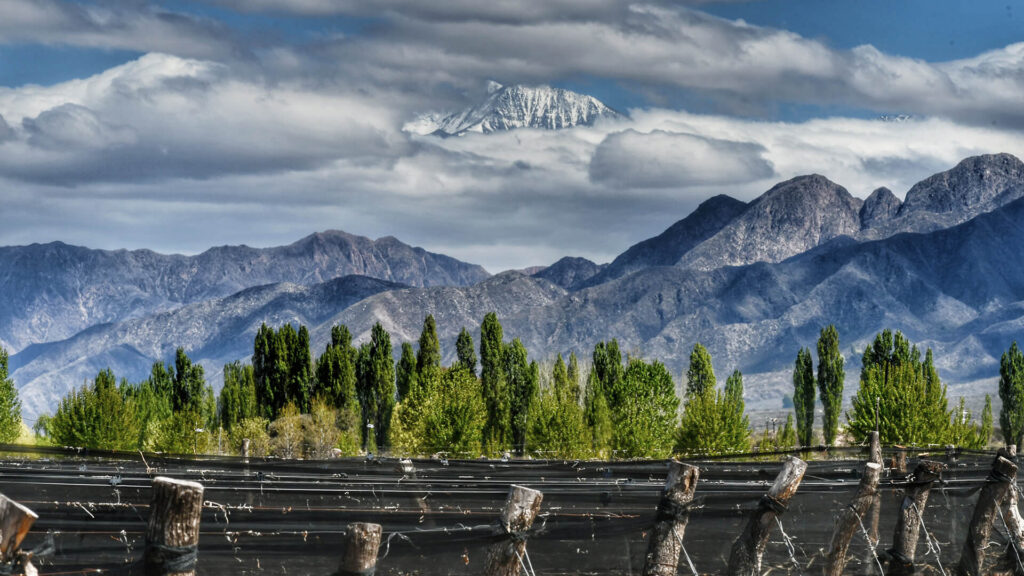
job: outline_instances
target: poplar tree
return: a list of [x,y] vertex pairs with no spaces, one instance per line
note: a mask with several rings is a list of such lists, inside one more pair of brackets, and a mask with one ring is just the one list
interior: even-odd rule
[[484,432],[484,447],[491,452],[503,450],[508,446],[511,440],[510,434],[509,399],[505,374],[503,370],[504,348],[502,327],[495,313],[491,312],[485,316],[481,325],[480,355],[481,369],[481,385],[487,416]]
[[793,397],[794,411],[796,415],[796,435],[800,446],[809,447],[813,442],[813,431],[814,421],[816,384],[813,369],[813,361],[811,351],[803,347],[798,353],[794,366],[793,379],[794,392]]
[[229,433],[237,423],[245,419],[255,417],[257,413],[255,384],[251,365],[243,365],[238,361],[224,365],[223,374],[223,386],[220,393],[218,405],[220,413],[220,423]]
[[416,368],[419,384],[428,388],[436,383],[440,379],[441,365],[441,351],[436,329],[435,318],[429,314],[424,321],[419,341],[419,347],[416,358]]
[[699,396],[712,389],[716,386],[716,382],[710,354],[702,344],[696,343],[692,351],[690,357],[690,362],[687,374],[687,378],[686,397]]
[[7,350],[0,346],[0,443],[13,443],[21,434],[21,404],[13,381],[9,376],[9,356]]
[[1019,451],[1024,449],[1024,357],[1015,340],[1008,350],[1002,354],[1000,365],[1000,377],[998,385],[999,396],[1002,402],[999,420],[1005,444],[1016,444]]
[[581,398],[580,369],[575,352],[571,352],[569,358],[567,370],[567,376],[574,401],[578,403]]
[[401,356],[396,367],[396,382],[398,401],[401,402],[406,401],[411,394],[415,394],[417,387],[417,377],[416,360],[412,345],[405,341],[402,345],[402,351]]
[[504,357],[503,372],[506,378],[508,394],[508,405],[510,439],[514,450],[517,455],[523,455],[525,448],[528,413],[533,399],[537,392],[539,376],[539,369],[536,363],[528,361],[528,352],[518,338],[504,346]]
[[374,326],[371,332],[371,338],[369,350],[369,383],[369,392],[373,406],[371,417],[368,422],[374,424],[375,445],[382,450],[386,450],[389,445],[389,431],[392,413],[395,403],[395,374],[390,335],[378,321]]
[[452,367],[460,368],[467,371],[476,377],[476,370],[477,358],[472,337],[467,329],[463,327],[458,335],[456,343],[457,361],[456,366]]
[[343,413],[347,408],[360,406],[357,391],[356,374],[357,350],[351,345],[352,335],[345,325],[332,326],[330,343],[326,346],[324,352],[317,358],[315,366],[315,377],[316,381],[314,396],[320,397],[330,406],[337,409]]
[[840,351],[838,330],[831,324],[822,330],[817,343],[818,363],[818,369],[817,382],[823,408],[823,433],[824,443],[829,446],[833,445],[838,431],[839,417],[841,413],[844,381],[844,359]]
[[635,358],[630,360],[623,373],[620,393],[621,399],[617,410],[612,412],[612,444],[617,455],[627,458],[666,458],[672,451],[678,416],[679,400],[675,393],[675,385],[669,372],[661,362],[654,361],[650,363]]

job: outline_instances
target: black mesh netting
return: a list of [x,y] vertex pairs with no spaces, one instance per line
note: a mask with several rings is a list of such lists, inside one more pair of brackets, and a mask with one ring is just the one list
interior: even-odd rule
[[[45,450],[17,451],[9,446],[0,463],[0,491],[40,515],[22,549],[39,546],[50,533],[55,553],[37,561],[41,574],[140,574],[151,477],[161,475],[200,481],[206,488],[198,561],[198,574],[331,574],[337,569],[341,539],[347,522],[376,522],[385,528],[377,574],[480,574],[488,546],[499,537],[495,523],[512,483],[543,491],[543,506],[528,541],[529,560],[536,574],[639,574],[668,466],[666,461],[625,462],[413,460],[411,471],[396,460],[297,461],[184,458]],[[686,532],[679,574],[691,574],[686,555],[699,573],[722,573],[732,543],[779,470],[781,454],[754,461],[691,460],[702,469]],[[837,453],[803,455],[810,463],[802,484],[766,548],[765,569],[777,573],[819,572],[837,513],[851,501],[863,466],[858,449]],[[978,492],[990,470],[993,453],[959,453],[953,458],[941,451],[927,456],[948,464],[928,501],[917,559],[939,574],[940,561],[947,573],[959,557]],[[889,547],[901,498],[898,475],[886,470],[881,485],[880,550]],[[862,532],[851,543],[848,574],[866,573],[874,562]],[[1006,529],[997,517],[990,555],[1003,555],[1007,545]],[[921,454],[912,453],[909,469]]]

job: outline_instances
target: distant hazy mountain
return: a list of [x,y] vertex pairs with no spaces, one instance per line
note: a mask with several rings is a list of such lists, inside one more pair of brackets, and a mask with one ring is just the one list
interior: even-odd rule
[[389,236],[375,241],[335,230],[309,236],[287,246],[259,249],[242,246],[215,247],[195,256],[165,255],[146,250],[95,250],[59,243],[0,248],[0,343],[14,353],[29,344],[64,339],[90,326],[170,310],[185,304],[225,296],[248,287],[280,282],[314,284],[352,273],[415,286],[468,285],[489,277],[484,268],[406,245]]
[[492,83],[487,98],[480,103],[451,114],[443,115],[427,114],[404,126],[407,131],[422,134],[435,134],[443,136],[452,136],[473,132],[487,133],[522,128],[559,129],[592,124],[601,117],[615,118],[622,116],[593,97],[566,90],[546,86],[530,87],[519,85],[508,86]]

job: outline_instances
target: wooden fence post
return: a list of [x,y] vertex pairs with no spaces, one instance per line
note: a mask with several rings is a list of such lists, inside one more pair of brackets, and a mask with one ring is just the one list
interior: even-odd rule
[[914,561],[922,520],[922,516],[933,482],[939,478],[943,465],[938,462],[921,460],[908,481],[895,530],[893,546],[888,552],[891,559],[886,574],[893,576],[908,575],[914,573]]
[[[38,517],[33,511],[1,494],[0,495],[0,561],[3,565],[10,566],[20,552],[19,547],[33,524]],[[27,555],[22,555],[20,570],[12,573],[32,576],[37,573],[31,562],[31,557]]]
[[240,449],[240,455],[243,460],[248,461],[250,452],[250,442],[251,442],[249,438],[243,438]]
[[339,568],[334,576],[371,576],[375,573],[378,552],[382,536],[382,528],[380,524],[366,523],[354,523],[347,526],[344,541],[344,549],[342,553]]
[[543,496],[540,491],[514,485],[510,489],[504,509],[499,520],[499,527],[506,537],[492,545],[487,555],[484,572],[485,576],[518,576],[524,563],[526,551],[526,533],[530,528],[539,512]]
[[892,466],[894,474],[904,475],[907,474],[907,453],[904,446],[896,445],[895,447],[896,451],[893,457],[893,466]]
[[642,575],[647,576],[676,576],[677,568],[685,530],[688,520],[688,507],[692,501],[699,476],[699,468],[672,459],[668,476],[658,507],[657,519],[649,543]]
[[826,576],[840,576],[844,571],[847,561],[847,554],[850,542],[857,529],[864,526],[863,519],[876,499],[882,465],[872,462],[867,462],[864,473],[859,484],[858,490],[850,504],[839,513],[826,559],[826,565],[825,572]]
[[199,532],[203,502],[204,485],[195,482],[156,476],[152,482],[152,493],[149,519],[146,532],[145,565],[145,576],[194,576],[198,555]]
[[807,468],[806,462],[791,456],[784,463],[783,467],[766,495],[762,497],[758,507],[749,519],[744,531],[734,543],[731,550],[727,571],[728,576],[755,576],[759,574],[763,553],[776,518],[784,512],[790,500],[797,490]]
[[[1024,573],[1024,520],[1018,506],[1018,490],[1013,482],[1007,496],[1000,504],[1003,508],[1003,515],[1002,519],[1005,523],[1010,540],[1005,556],[1000,564],[1004,572],[1012,574],[1017,573]],[[1016,444],[1009,444],[997,451],[997,455],[1011,461],[1016,461]]]
[[999,507],[1006,498],[1016,479],[1017,466],[1009,460],[998,455],[992,465],[992,470],[981,490],[971,519],[966,539],[956,573],[965,576],[980,576],[985,559],[985,551],[989,544],[989,538],[995,518],[999,513]]

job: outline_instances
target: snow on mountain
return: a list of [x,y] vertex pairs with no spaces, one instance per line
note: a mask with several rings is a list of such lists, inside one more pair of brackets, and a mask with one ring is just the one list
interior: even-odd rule
[[425,114],[406,124],[403,129],[408,132],[424,135],[456,136],[471,132],[488,133],[519,128],[558,129],[592,125],[600,118],[618,118],[622,115],[591,96],[549,86],[529,87],[520,85],[504,86],[493,82],[489,85],[487,98],[480,103],[448,115],[433,113]]

